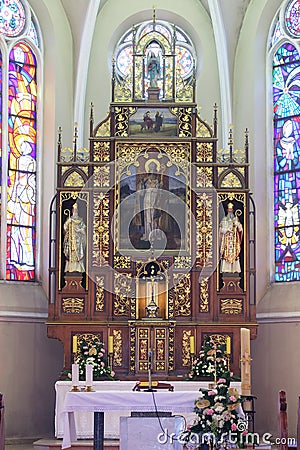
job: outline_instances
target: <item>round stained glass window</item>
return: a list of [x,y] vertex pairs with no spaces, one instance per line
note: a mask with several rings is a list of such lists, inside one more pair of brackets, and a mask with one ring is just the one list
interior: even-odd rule
[[23,30],[25,26],[25,10],[20,0],[0,0],[0,33],[8,37],[15,37],[19,35]]
[[300,0],[292,0],[288,5],[285,12],[285,24],[288,32],[294,37],[299,38],[300,36]]

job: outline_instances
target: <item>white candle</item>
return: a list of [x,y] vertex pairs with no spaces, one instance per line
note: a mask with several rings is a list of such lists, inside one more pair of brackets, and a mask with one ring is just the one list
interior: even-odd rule
[[79,365],[77,364],[72,364],[72,386],[78,386],[79,384]]
[[93,365],[90,364],[86,364],[86,386],[91,387],[93,384]]
[[241,392],[243,396],[251,395],[251,379],[250,364],[251,360],[250,351],[250,330],[245,328],[241,328]]

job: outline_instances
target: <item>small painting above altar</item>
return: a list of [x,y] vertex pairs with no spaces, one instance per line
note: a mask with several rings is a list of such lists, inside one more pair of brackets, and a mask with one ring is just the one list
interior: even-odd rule
[[129,124],[129,135],[139,137],[164,137],[177,136],[177,117],[172,114],[168,108],[140,108],[130,117]]

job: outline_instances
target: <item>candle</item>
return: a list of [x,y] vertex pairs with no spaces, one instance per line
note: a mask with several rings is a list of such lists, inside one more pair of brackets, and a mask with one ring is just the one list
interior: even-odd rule
[[77,353],[77,337],[75,334],[73,337],[73,348],[72,346],[73,350],[73,353]]
[[250,330],[245,328],[241,328],[241,392],[243,396],[251,395],[251,381],[250,364],[251,360],[250,353]]
[[86,364],[86,385],[87,387],[91,387],[93,384],[93,365],[89,364]]
[[111,354],[113,353],[113,336],[111,335],[109,336],[108,337],[108,353]]
[[79,365],[77,364],[72,364],[72,386],[78,386],[79,384]]
[[195,354],[195,338],[194,336],[190,336],[190,352],[191,354]]
[[231,354],[231,341],[230,336],[226,336],[226,354],[229,355]]

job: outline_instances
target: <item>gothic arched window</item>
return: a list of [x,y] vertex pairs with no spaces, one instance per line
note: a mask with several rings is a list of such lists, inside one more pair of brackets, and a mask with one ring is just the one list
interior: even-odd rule
[[274,144],[273,148],[274,174],[275,262],[275,281],[279,282],[294,281],[300,280],[300,147],[300,50],[299,43],[300,29],[299,12],[300,4],[299,0],[292,0],[284,4],[276,17],[270,38],[270,53],[272,60],[273,101],[273,128]]
[[37,164],[37,110],[38,74],[41,48],[40,35],[34,15],[25,1],[17,0],[8,0],[0,3],[0,44],[1,54],[0,87],[1,103],[0,116],[1,138],[1,177],[2,181],[1,204],[1,257],[6,260],[6,267],[1,269],[1,278],[17,281],[36,281],[36,230]]
[[122,101],[143,100],[148,98],[148,91],[150,87],[159,88],[159,99],[164,100],[193,101],[193,87],[195,68],[195,49],[190,39],[184,31],[177,26],[165,21],[157,20],[150,20],[136,25],[125,33],[116,45],[115,54],[115,82],[114,101]]

